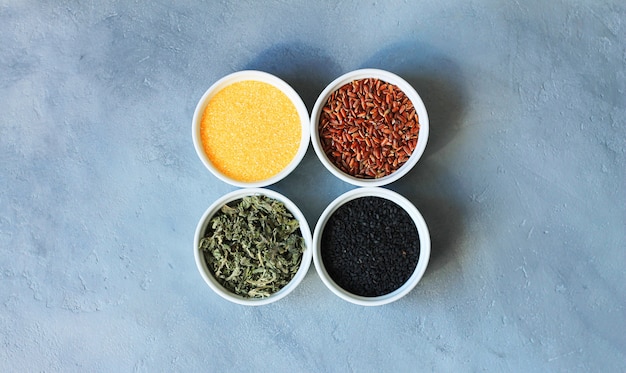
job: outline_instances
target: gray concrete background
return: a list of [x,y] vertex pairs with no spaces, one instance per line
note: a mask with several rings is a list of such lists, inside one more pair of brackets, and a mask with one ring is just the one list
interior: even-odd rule
[[[373,371],[626,371],[626,99],[626,6],[620,1],[323,1],[255,1],[51,2],[0,0],[0,371],[266,371],[270,372]],[[407,196],[423,213],[432,233],[433,257],[422,282],[406,298],[385,307],[364,308],[341,301],[324,287],[313,266],[298,290],[280,302],[260,308],[248,308],[224,302],[204,284],[193,262],[192,241],[196,223],[210,203],[233,188],[217,180],[200,164],[191,142],[191,117],[198,99],[216,79],[241,69],[262,69],[287,80],[301,95],[310,110],[323,87],[340,74],[361,67],[385,68],[406,78],[423,97],[431,118],[431,137],[425,155],[412,172],[389,187]],[[328,202],[352,187],[333,178],[320,164],[311,148],[293,175],[271,187],[294,199],[313,226]]]

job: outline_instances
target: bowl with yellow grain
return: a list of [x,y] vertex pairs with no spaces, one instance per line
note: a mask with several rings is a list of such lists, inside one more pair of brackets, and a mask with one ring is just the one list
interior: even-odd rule
[[229,184],[239,187],[262,187],[276,183],[291,173],[301,161],[305,154],[310,140],[310,120],[307,108],[298,94],[289,84],[276,76],[265,72],[253,70],[245,70],[232,73],[213,83],[200,99],[194,112],[192,124],[192,134],[195,150],[204,166],[216,177]]

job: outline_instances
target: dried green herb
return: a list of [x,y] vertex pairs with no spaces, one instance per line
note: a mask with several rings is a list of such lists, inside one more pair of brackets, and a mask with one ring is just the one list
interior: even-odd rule
[[299,223],[282,202],[263,195],[256,195],[245,197],[225,205],[221,209],[212,219],[204,237],[200,242],[200,248],[204,253],[206,263],[219,282],[227,289],[235,294],[252,298],[266,297],[278,291],[292,279],[300,266],[305,245],[299,227]]

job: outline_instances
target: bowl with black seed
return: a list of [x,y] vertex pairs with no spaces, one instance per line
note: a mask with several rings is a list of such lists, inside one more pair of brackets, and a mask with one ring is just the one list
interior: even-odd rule
[[431,244],[429,230],[423,217],[419,211],[408,199],[393,191],[378,187],[364,187],[348,191],[331,202],[319,218],[313,234],[313,262],[320,277],[328,289],[341,298],[354,304],[366,306],[377,306],[394,302],[408,294],[420,281],[426,270],[430,258]]
[[217,294],[228,301],[247,306],[259,306],[275,302],[290,294],[301,282],[309,269],[312,258],[312,235],[306,219],[295,203],[280,193],[262,188],[247,188],[231,192],[216,200],[203,214],[196,228],[194,239],[194,256],[197,267],[206,284]]
[[332,81],[320,94],[313,108],[311,116],[311,140],[316,154],[323,165],[338,178],[353,185],[365,187],[383,186],[398,180],[412,169],[421,157],[425,149],[429,135],[429,120],[426,108],[419,94],[408,82],[401,77],[388,71],[377,69],[361,69],[346,73]]

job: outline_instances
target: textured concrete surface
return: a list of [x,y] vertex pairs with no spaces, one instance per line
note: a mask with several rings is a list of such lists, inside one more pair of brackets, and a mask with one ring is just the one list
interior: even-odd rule
[[[626,371],[626,62],[626,8],[621,1],[594,0],[552,1],[272,1],[90,2],[1,0],[0,15],[0,371],[287,371]],[[274,73],[294,85],[310,109],[326,84],[342,73],[361,67],[384,68],[404,76],[421,94],[431,115],[431,138],[424,157],[409,175],[389,187],[410,198],[423,213],[433,236],[433,257],[421,284],[404,299],[380,308],[362,308],[340,300],[324,287],[313,266],[299,289],[279,303],[260,308],[246,308],[223,301],[204,284],[193,262],[192,241],[196,222],[210,203],[233,188],[212,177],[196,157],[191,140],[191,118],[195,103],[212,82],[233,71],[254,68]],[[351,187],[331,177],[310,149],[302,164],[289,178],[271,187],[294,199],[313,226],[326,204]]]

